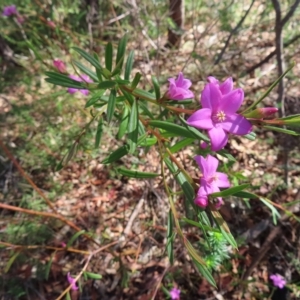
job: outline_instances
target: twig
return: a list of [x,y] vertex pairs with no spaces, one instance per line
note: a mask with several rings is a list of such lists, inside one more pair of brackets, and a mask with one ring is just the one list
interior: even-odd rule
[[223,55],[229,44],[231,37],[235,34],[246,18],[250,11],[255,1],[256,0],[252,0],[252,1],[248,9],[245,14],[241,19],[236,26],[230,33],[223,48],[214,63],[214,65],[217,65],[221,60]]
[[300,2],[300,0],[296,0],[292,6],[291,7],[289,11],[286,15],[281,21],[281,27],[283,27],[292,16],[296,10],[296,9]]
[[[80,278],[82,275],[86,270],[93,256],[107,248],[111,247],[111,246],[116,244],[119,241],[115,241],[102,247],[91,253],[88,257],[86,262],[84,266],[80,272],[76,277],[74,280],[74,282],[77,282]],[[57,298],[55,299],[58,300],[62,299],[64,295],[68,293],[72,287],[72,284],[70,284],[68,288]]]
[[[283,61],[283,52],[282,31],[283,27],[281,25],[281,9],[280,4],[278,0],[272,0],[272,3],[274,7],[276,16],[275,21],[275,32],[276,36],[275,38],[276,52],[276,56],[278,73],[278,77],[279,77],[283,74],[284,70]],[[285,116],[284,99],[284,86],[283,79],[281,79],[278,84],[278,97],[277,102],[280,107],[281,104],[281,109],[279,113],[280,116]]]
[[[124,231],[125,236],[130,234],[133,222],[139,213],[143,205],[145,200],[144,199],[144,194],[141,199],[140,199],[138,203],[135,207],[134,210],[131,215],[129,220]],[[145,192],[144,193],[145,195]]]
[[[274,50],[261,61],[248,69],[247,69],[246,73],[248,74],[252,72],[257,68],[261,66],[265,63],[269,61],[276,53],[276,50]],[[300,33],[293,38],[287,42],[283,44],[284,49],[293,43],[300,38]]]

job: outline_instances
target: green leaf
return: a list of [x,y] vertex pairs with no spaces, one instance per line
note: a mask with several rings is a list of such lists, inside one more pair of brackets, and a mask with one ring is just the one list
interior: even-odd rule
[[195,207],[194,201],[195,197],[194,189],[190,183],[184,175],[180,172],[177,171],[179,171],[178,167],[173,164],[169,158],[165,158],[164,161],[171,172],[181,187],[183,191],[186,198],[190,204],[194,207]]
[[101,139],[103,131],[103,119],[104,118],[100,117],[97,128],[95,140],[95,148],[98,148],[100,144]]
[[129,80],[119,79],[121,78],[116,78],[115,81],[117,83],[120,85],[125,85],[130,84],[130,81]]
[[234,194],[235,197],[237,197],[249,199],[255,199],[260,197],[255,194],[245,191],[241,191],[239,192]]
[[223,149],[219,151],[218,150],[218,154],[226,158],[230,161],[236,162],[236,159],[229,153],[224,149]]
[[99,61],[85,51],[77,47],[73,47],[74,50],[78,53],[92,65],[97,69],[100,70],[102,70],[102,68],[100,64],[99,65]]
[[129,109],[127,105],[125,104],[123,109],[122,116],[118,132],[117,137],[119,139],[121,139],[125,134],[128,126],[129,118]]
[[56,252],[55,250],[51,255],[49,261],[46,266],[45,269],[45,279],[48,280],[51,269],[52,264],[53,262],[53,260],[57,253]]
[[116,59],[116,66],[118,66],[121,70],[122,68],[122,67],[124,59],[126,48],[128,37],[126,33],[121,39],[118,45],[118,47]]
[[148,137],[140,143],[139,142],[138,140],[138,145],[144,146],[146,147],[155,145],[157,142],[157,138],[155,137]]
[[300,133],[297,132],[292,130],[288,130],[283,128],[272,126],[263,126],[265,129],[269,129],[270,130],[279,132],[291,135],[298,136],[300,135]]
[[227,189],[220,192],[213,193],[209,195],[210,197],[215,198],[220,197],[224,197],[228,196],[233,195],[245,189],[251,185],[249,184],[244,184],[230,188]]
[[[96,73],[99,81],[101,82],[103,81],[102,76],[102,71],[101,73],[102,69],[96,69]],[[99,59],[97,55],[96,54],[95,52],[93,55],[93,56],[95,60],[99,63]]]
[[237,248],[237,244],[234,238],[231,233],[229,228],[227,224],[224,220],[220,213],[216,210],[211,210],[211,213],[214,219],[214,220],[219,228],[224,238],[229,242],[232,247]]
[[134,97],[128,92],[124,89],[121,87],[120,88],[123,94],[126,99],[130,104],[131,106],[133,103]]
[[203,276],[212,286],[217,287],[214,279],[209,269],[205,266],[204,266],[196,261],[197,260],[193,260],[195,265],[199,271]]
[[93,95],[92,96],[87,102],[85,106],[85,108],[87,108],[93,105],[98,101],[99,101],[105,92],[105,90],[100,90],[102,91],[99,91]]
[[263,197],[259,197],[260,201],[261,201],[270,209],[272,214],[274,226],[275,225],[277,224],[277,217],[279,220],[281,216],[280,215],[277,209],[269,202],[272,202],[268,199]]
[[191,220],[187,218],[183,218],[183,222],[184,221],[189,224],[199,228],[206,231],[210,231],[220,233],[220,230],[217,229],[203,224],[199,224],[198,222]]
[[45,81],[46,81],[53,84],[66,87],[69,87],[81,89],[87,86],[85,85],[87,84],[80,82],[76,81],[63,74],[52,72],[45,72],[46,75],[50,77],[45,79]]
[[115,111],[116,97],[116,90],[114,89],[112,89],[109,97],[107,108],[107,119],[109,124],[112,119],[113,115]]
[[97,82],[99,80],[97,74],[86,67],[84,65],[77,61],[73,61],[74,65],[78,67],[83,73],[87,75],[92,79]]
[[98,274],[85,271],[84,270],[84,275],[88,278],[95,279],[93,280],[98,280],[102,279],[102,275]]
[[143,99],[154,100],[152,101],[156,100],[156,97],[151,93],[138,88],[135,88],[132,92],[133,95],[137,97],[139,97]]
[[173,244],[174,237],[173,230],[173,217],[171,209],[170,208],[168,215],[167,232],[167,251],[169,260],[171,265],[174,263],[174,259]]
[[195,140],[191,138],[185,138],[180,141],[174,144],[175,145],[169,148],[169,149],[171,153],[175,153],[179,151],[183,148],[193,143]]
[[160,174],[148,172],[143,172],[135,170],[131,170],[123,167],[119,167],[118,169],[117,167],[117,172],[122,175],[133,178],[154,178],[158,176],[160,176]]
[[72,145],[69,150],[64,156],[57,166],[56,167],[56,171],[58,171],[60,170],[68,164],[71,159],[75,156],[76,156],[78,148],[78,141],[75,141]]
[[185,137],[194,139],[198,139],[198,137],[192,132],[186,128],[182,126],[172,123],[164,121],[152,120],[150,120],[149,123],[151,126],[165,130],[171,133],[173,133],[180,137]]
[[68,242],[66,246],[68,248],[73,244],[75,240],[79,238],[79,236],[84,235],[82,234],[86,234],[86,231],[85,230],[81,230],[81,231],[76,232],[71,238]]
[[254,141],[256,138],[256,134],[253,132],[249,133],[249,134],[242,136],[252,141]]
[[11,257],[9,259],[4,270],[4,273],[8,273],[12,265],[16,259],[20,254],[20,252],[18,251],[14,253],[15,252],[13,252]]
[[133,89],[135,89],[140,81],[142,75],[138,72],[135,74],[135,76],[132,82],[131,87]]
[[180,116],[179,117],[179,118],[182,123],[185,127],[187,129],[191,132],[196,136],[197,136],[199,140],[204,140],[202,141],[210,142],[210,139],[195,128],[190,126],[187,124],[185,119]]
[[157,78],[154,76],[152,76],[152,82],[153,84],[156,97],[156,100],[159,100],[161,96],[160,93],[160,88]]
[[106,46],[105,53],[105,63],[106,69],[110,71],[111,73],[112,69],[113,52],[113,47],[111,42],[108,42]]
[[113,88],[116,84],[116,82],[114,81],[102,81],[102,82],[98,84],[98,88],[101,89],[108,89]]
[[134,153],[136,148],[138,136],[138,110],[137,103],[136,99],[133,99],[133,103],[131,109],[129,121],[128,126],[128,134],[129,144],[130,148],[129,153],[132,154]]
[[125,146],[122,146],[113,152],[106,158],[101,162],[104,164],[109,164],[118,160],[129,153],[129,146],[127,145],[123,145]]
[[127,80],[129,80],[131,74],[134,61],[134,52],[133,50],[131,51],[130,52],[126,62],[124,78]]
[[264,98],[266,98],[273,89],[286,74],[295,66],[295,63],[293,63],[291,67],[290,67],[274,82],[267,91],[263,94],[261,98],[260,98],[251,105],[244,111],[241,113],[244,114],[250,111],[256,107]]

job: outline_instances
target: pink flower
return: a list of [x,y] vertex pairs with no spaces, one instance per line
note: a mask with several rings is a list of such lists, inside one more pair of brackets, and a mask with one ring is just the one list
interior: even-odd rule
[[194,98],[194,93],[188,89],[191,87],[192,83],[189,79],[184,79],[183,74],[184,73],[180,72],[177,79],[171,78],[168,79],[169,83],[170,83],[167,95],[170,99],[177,100],[181,100],[190,98]]
[[281,275],[277,274],[274,274],[270,276],[270,278],[273,282],[273,285],[280,288],[281,289],[286,285],[286,281]]
[[257,119],[261,119],[273,117],[278,111],[278,108],[274,107],[266,107],[264,108],[258,108],[245,114],[244,116],[247,118]]
[[[200,187],[198,191],[197,196],[194,203],[201,207],[206,207],[208,204],[208,195],[220,191],[219,187],[220,188],[225,188],[230,187],[230,183],[226,174],[217,171],[219,161],[213,156],[209,155],[205,158],[199,155],[194,158],[199,166],[202,173],[202,176],[200,180]],[[218,197],[217,209],[223,202],[222,197]]]
[[[71,75],[68,77],[76,81],[81,82],[91,83],[93,82],[87,75],[83,74],[84,75],[80,75],[80,77],[73,75]],[[71,94],[73,94],[78,91],[80,91],[83,95],[87,96],[89,94],[89,90],[85,89],[69,88],[68,87],[68,92]]]
[[61,73],[65,73],[66,71],[66,67],[63,61],[62,61],[58,59],[57,60],[53,60],[53,64],[56,69]]
[[221,92],[223,95],[227,94],[233,90],[233,81],[231,77],[230,77],[224,81],[224,82],[220,84],[218,80],[215,77],[211,76],[210,76],[206,79],[211,83],[216,84],[219,88]]
[[4,16],[8,16],[6,17],[10,16],[15,15],[17,14],[17,10],[15,5],[12,5],[4,7],[2,15]]
[[224,85],[223,92],[229,91],[228,93],[222,94],[220,87],[215,83],[208,83],[203,90],[201,97],[202,109],[196,111],[187,119],[187,123],[191,126],[201,129],[207,130],[211,141],[213,151],[217,151],[223,148],[228,143],[228,133],[239,135],[245,135],[251,132],[252,126],[250,122],[243,116],[236,113],[236,112],[240,107],[244,98],[244,93],[242,89],[236,89],[229,92],[230,81]]
[[50,20],[47,20],[47,25],[52,28],[55,28],[56,26],[54,22]]
[[200,146],[202,149],[206,149],[208,145],[206,142],[202,141],[200,144]]
[[179,300],[180,298],[180,292],[182,292],[178,289],[174,287],[170,292],[170,296],[172,300]]
[[71,285],[71,289],[74,290],[78,290],[78,285],[77,287],[75,279],[71,277],[70,272],[68,272],[67,277],[67,279],[70,285]]

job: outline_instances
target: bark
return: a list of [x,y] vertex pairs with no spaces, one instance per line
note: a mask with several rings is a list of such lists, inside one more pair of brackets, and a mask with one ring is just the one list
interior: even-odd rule
[[179,48],[181,40],[181,35],[180,31],[182,31],[184,27],[184,0],[170,0],[169,5],[169,16],[173,21],[177,28],[176,29],[170,28],[169,27],[168,34],[168,40],[167,45],[170,47],[174,47]]

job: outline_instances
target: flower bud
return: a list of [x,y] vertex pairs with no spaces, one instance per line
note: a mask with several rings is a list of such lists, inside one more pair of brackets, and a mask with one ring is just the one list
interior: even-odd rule
[[257,119],[261,119],[268,118],[273,116],[278,112],[278,108],[274,107],[266,107],[264,108],[258,108],[244,115],[247,118]]
[[55,60],[54,59],[53,64],[57,70],[61,73],[65,73],[66,71],[66,67],[63,61],[59,60]]

